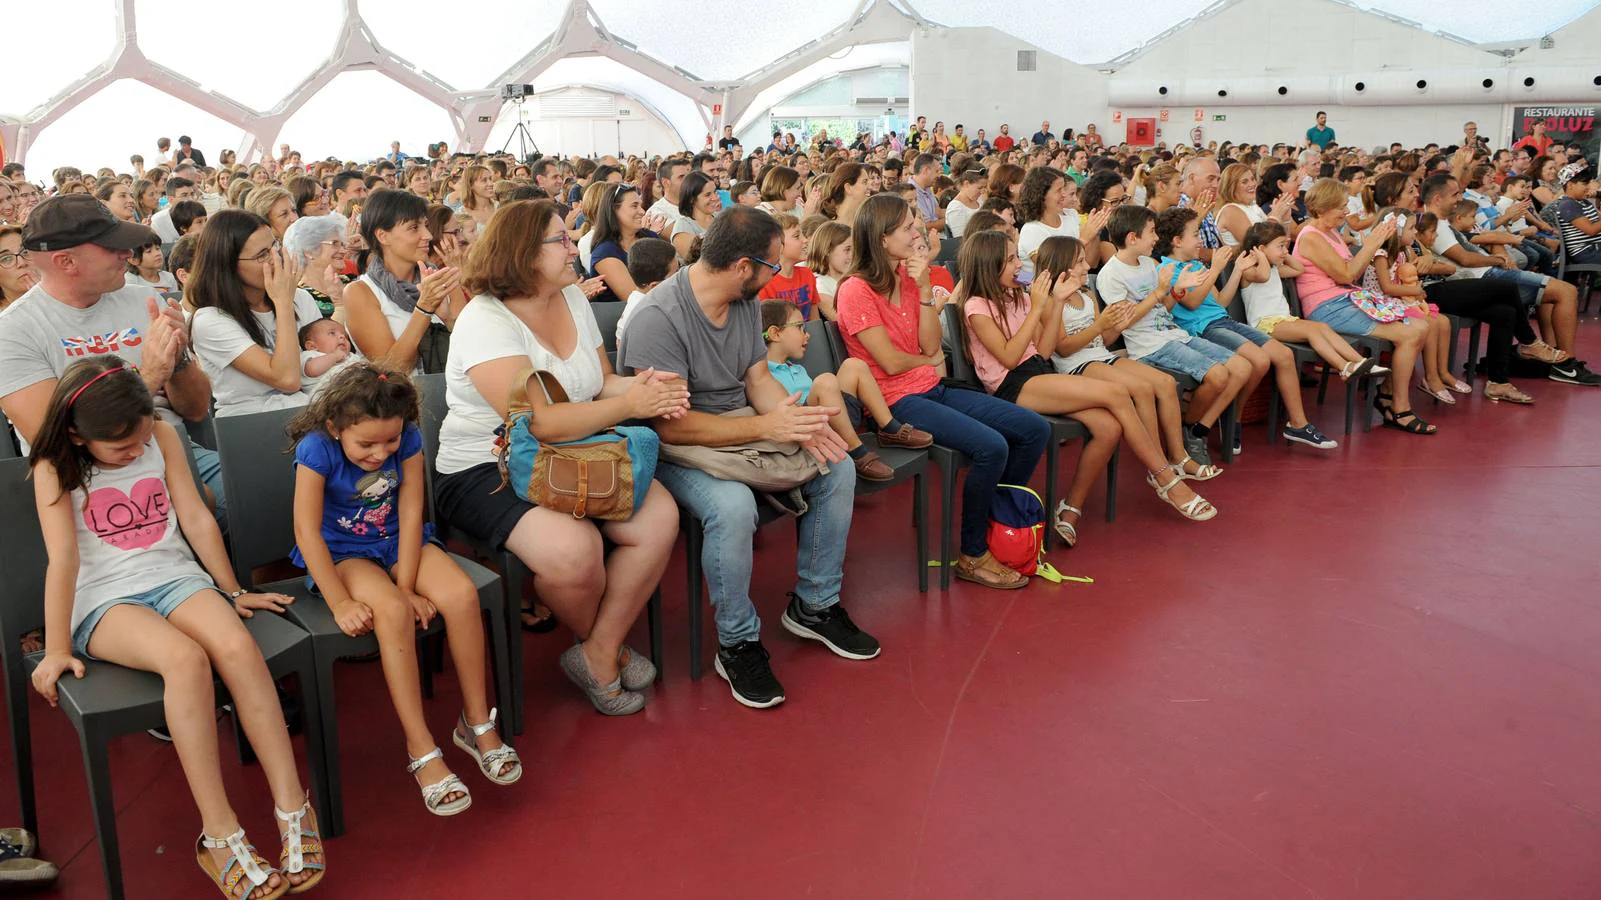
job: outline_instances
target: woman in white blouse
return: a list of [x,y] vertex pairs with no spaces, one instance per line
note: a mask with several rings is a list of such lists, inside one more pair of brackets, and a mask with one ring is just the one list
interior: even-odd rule
[[302,390],[298,331],[322,316],[312,297],[298,286],[301,266],[278,246],[265,219],[241,209],[224,209],[209,219],[184,296],[196,307],[191,322],[192,348],[211,384],[218,417],[304,406],[310,399]]
[[373,193],[361,213],[361,235],[369,251],[365,273],[342,292],[348,332],[361,355],[405,372],[417,367],[421,347],[436,316],[449,329],[466,299],[460,287],[459,269],[448,267],[430,271],[424,265],[433,239],[426,225],[427,202],[406,191],[384,190]]
[[[581,641],[562,655],[561,666],[601,713],[627,715],[644,707],[642,691],[655,677],[654,665],[622,642],[659,581],[677,536],[677,506],[665,489],[652,481],[639,512],[629,521],[596,522],[533,506],[501,486],[494,447],[518,373],[531,367],[552,373],[571,402],[552,404],[537,388],[528,395],[535,411],[530,426],[539,441],[579,440],[629,419],[682,415],[688,408],[688,386],[676,375],[646,371],[632,377],[617,376],[610,366],[597,323],[572,265],[576,249],[554,204],[547,201],[520,201],[503,206],[470,252],[465,283],[476,294],[457,321],[446,368],[447,411],[436,461],[436,511],[451,527],[513,553],[534,573],[536,594]],[[606,555],[603,538],[614,548]]]

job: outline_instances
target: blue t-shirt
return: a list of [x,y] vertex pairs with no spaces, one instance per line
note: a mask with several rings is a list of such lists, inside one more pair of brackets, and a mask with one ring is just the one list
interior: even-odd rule
[[1315,144],[1321,148],[1326,148],[1328,144],[1334,141],[1335,137],[1335,133],[1332,128],[1325,126],[1315,126],[1308,129],[1306,133],[1306,137],[1309,142]]
[[808,401],[812,383],[812,378],[803,366],[792,362],[776,363],[769,360],[768,365],[771,372],[775,378],[784,388],[787,395],[800,394],[799,402],[803,404]]
[[[398,493],[402,480],[402,463],[423,450],[423,439],[416,425],[407,423],[402,433],[399,450],[376,471],[365,471],[346,457],[339,442],[320,429],[307,435],[296,445],[295,462],[325,477],[325,487],[321,535],[336,560],[384,544],[395,545],[399,537]],[[295,564],[304,567],[304,561],[297,546],[290,557]]]
[[[1182,328],[1192,336],[1200,336],[1212,322],[1227,317],[1227,312],[1216,301],[1216,292],[1211,292],[1198,307],[1190,309],[1181,301],[1175,301],[1171,310],[1173,317]],[[1199,260],[1179,261],[1168,256],[1161,259],[1161,267],[1173,266],[1170,282],[1170,286],[1176,283],[1179,277],[1191,271],[1203,271],[1206,265]]]
[[[591,279],[601,274],[597,271],[598,263],[606,259],[618,259],[627,267],[627,253],[618,241],[609,240],[591,248],[591,265],[586,277]],[[617,296],[608,286],[600,293],[591,298],[592,302],[602,302],[619,301],[625,299]],[[658,234],[648,229],[641,229],[636,234],[636,240],[647,238],[658,238]]]

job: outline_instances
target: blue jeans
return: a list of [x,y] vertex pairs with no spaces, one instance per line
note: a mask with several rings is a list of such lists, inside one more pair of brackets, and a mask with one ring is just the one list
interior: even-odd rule
[[1531,309],[1538,305],[1540,296],[1549,277],[1535,272],[1509,268],[1491,267],[1482,277],[1488,280],[1510,281],[1517,286],[1521,301],[1526,308]]
[[891,413],[899,420],[932,434],[936,443],[963,453],[971,461],[963,489],[960,533],[961,553],[972,558],[986,554],[991,502],[998,483],[1027,485],[1050,440],[1051,428],[1043,417],[1018,405],[982,393],[939,385],[927,392],[904,397],[891,406]]
[[191,442],[191,448],[199,475],[203,483],[212,493],[215,504],[214,515],[224,536],[228,533],[226,513],[226,504],[220,460],[218,453]]
[[1519,248],[1531,261],[1529,269],[1544,274],[1555,274],[1555,253],[1536,239],[1525,239]]
[[[760,639],[760,619],[749,596],[753,564],[753,541],[758,522],[758,499],[752,489],[743,483],[718,479],[702,471],[663,462],[658,465],[655,478],[666,487],[684,511],[698,519],[704,530],[702,563],[713,606],[721,646]],[[819,475],[801,488],[810,510],[798,520],[797,595],[808,611],[822,610],[839,603],[847,541],[853,512],[856,472],[849,460],[831,465],[829,474]]]

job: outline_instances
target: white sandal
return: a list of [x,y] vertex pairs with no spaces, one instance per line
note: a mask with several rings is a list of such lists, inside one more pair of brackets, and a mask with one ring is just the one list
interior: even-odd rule
[[1170,498],[1170,492],[1184,480],[1181,475],[1175,474],[1173,480],[1164,485],[1158,483],[1154,473],[1148,473],[1146,481],[1156,490],[1158,497],[1188,519],[1199,522],[1211,520],[1216,517],[1218,510],[1197,493],[1187,502],[1180,504]]
[[[452,816],[464,811],[472,805],[470,793],[462,781],[453,773],[433,784],[419,787],[428,811],[439,816]],[[442,752],[437,746],[420,758],[412,759],[407,769],[408,773],[413,775],[430,762],[443,757]],[[460,792],[463,796],[455,800],[447,802],[442,799],[453,792]]]
[[[452,736],[455,744],[474,759],[484,776],[498,785],[509,785],[518,781],[524,772],[518,754],[510,745],[503,743],[501,747],[480,752],[477,748],[475,739],[495,729],[497,710],[493,708],[489,714],[489,721],[481,724],[467,724],[464,711],[459,724],[467,728],[475,740],[469,741],[463,738],[459,729],[453,729]],[[509,762],[513,767],[509,773],[502,775],[501,768]]]
[[[1188,458],[1183,462],[1170,464],[1170,468],[1183,480],[1208,481],[1223,474],[1224,470],[1214,465],[1208,464],[1202,465],[1192,458]],[[1190,462],[1196,462],[1199,471],[1192,474],[1185,471],[1185,465]]]
[[1076,507],[1070,505],[1065,501],[1059,501],[1054,518],[1053,526],[1059,536],[1068,548],[1076,547],[1077,535],[1075,524],[1064,521],[1062,517],[1064,513],[1070,513],[1082,517],[1083,511]]

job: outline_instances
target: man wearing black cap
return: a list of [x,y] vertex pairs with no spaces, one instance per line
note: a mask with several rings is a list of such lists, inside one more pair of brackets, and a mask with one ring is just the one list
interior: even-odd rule
[[[23,440],[31,442],[43,420],[57,382],[71,363],[100,354],[116,354],[139,369],[163,418],[176,426],[206,417],[212,393],[208,379],[190,359],[186,323],[176,302],[163,302],[150,286],[129,286],[124,279],[133,250],[158,239],[148,227],[119,220],[89,194],[71,194],[48,199],[34,209],[23,230],[22,245],[39,274],[39,282],[0,313],[0,407]],[[203,480],[214,496],[219,520],[223,511],[220,469],[215,452],[195,447],[195,456]]]
[[179,148],[175,155],[174,164],[190,161],[197,167],[204,167],[206,163],[203,153],[193,148],[191,139],[187,134],[179,137]]

